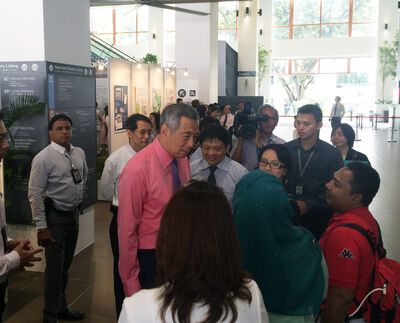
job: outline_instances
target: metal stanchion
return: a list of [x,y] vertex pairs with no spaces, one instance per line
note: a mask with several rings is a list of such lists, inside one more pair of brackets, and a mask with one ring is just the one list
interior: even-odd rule
[[360,119],[360,114],[357,114],[356,117],[356,130],[355,141],[360,141],[362,140],[358,138],[358,130],[360,121],[361,117]]
[[393,135],[394,137],[394,132],[398,130],[394,128],[395,126],[395,114],[396,108],[397,107],[393,106],[392,123],[392,127],[390,131],[391,131],[391,136],[390,140],[386,141],[389,142],[397,142],[397,140],[394,140]]
[[375,130],[379,130],[377,128],[378,119],[378,115],[379,114],[375,113]]

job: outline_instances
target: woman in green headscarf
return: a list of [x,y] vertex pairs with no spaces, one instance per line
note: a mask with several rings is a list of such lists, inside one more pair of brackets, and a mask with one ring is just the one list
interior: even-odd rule
[[292,210],[286,192],[281,183],[276,177],[260,170],[251,172],[243,177],[236,187],[233,201],[234,217],[241,248],[244,269],[250,272],[261,290],[271,323],[278,322],[297,322],[313,322],[313,316],[319,313],[321,304],[326,294],[328,280],[326,266],[321,250],[317,241],[309,231],[300,227],[294,227],[291,222]]

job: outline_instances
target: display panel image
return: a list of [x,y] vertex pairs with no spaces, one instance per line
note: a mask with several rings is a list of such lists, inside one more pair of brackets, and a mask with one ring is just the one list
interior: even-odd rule
[[117,132],[125,129],[126,127],[126,121],[128,117],[128,88],[127,86],[115,85],[114,88],[114,131]]

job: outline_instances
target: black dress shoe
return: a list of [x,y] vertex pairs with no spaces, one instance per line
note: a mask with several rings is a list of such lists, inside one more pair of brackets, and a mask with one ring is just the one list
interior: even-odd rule
[[69,309],[64,309],[57,314],[58,319],[66,320],[71,321],[76,321],[83,320],[85,314],[81,312],[73,311]]

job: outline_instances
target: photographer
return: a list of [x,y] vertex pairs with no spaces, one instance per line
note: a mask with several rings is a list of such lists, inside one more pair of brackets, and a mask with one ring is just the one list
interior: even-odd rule
[[262,147],[273,143],[282,144],[286,142],[283,139],[278,137],[273,134],[273,131],[278,123],[279,118],[278,111],[272,106],[267,104],[260,107],[259,111],[259,115],[268,115],[268,121],[259,121],[254,137],[250,139],[249,136],[245,135],[241,132],[241,128],[243,128],[243,123],[246,118],[242,118],[243,122],[238,122],[239,124],[235,131],[238,140],[232,150],[232,154],[231,155],[232,159],[240,163],[250,171],[256,168],[258,164],[258,153],[262,148]]

